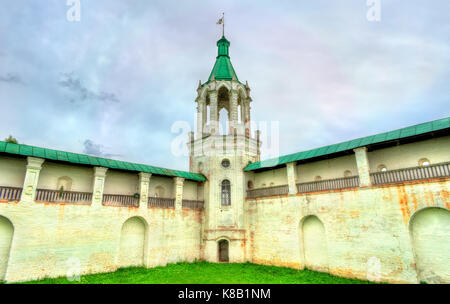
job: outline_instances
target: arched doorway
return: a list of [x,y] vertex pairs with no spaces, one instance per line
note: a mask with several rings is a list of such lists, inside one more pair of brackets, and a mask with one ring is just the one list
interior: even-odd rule
[[125,222],[122,227],[120,239],[119,267],[138,266],[143,266],[144,264],[145,245],[146,237],[146,231],[147,227],[146,223],[142,218],[138,217],[132,217]]
[[223,239],[218,242],[218,254],[219,262],[229,262],[229,244],[228,240]]
[[450,211],[442,208],[431,207],[420,210],[411,217],[409,227],[412,240],[413,250],[415,254],[416,264],[419,280],[429,283],[450,283]]
[[328,271],[328,260],[327,243],[325,229],[323,223],[315,216],[307,216],[301,223],[301,230],[302,236],[304,257],[304,261],[306,268],[313,270],[320,271]]
[[10,251],[14,230],[14,228],[12,224],[6,217],[0,216],[0,281],[4,280],[6,273],[7,267]]

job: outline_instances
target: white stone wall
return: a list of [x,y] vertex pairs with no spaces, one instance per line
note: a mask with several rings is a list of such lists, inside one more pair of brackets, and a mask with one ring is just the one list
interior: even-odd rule
[[[430,207],[438,207],[450,211],[450,198],[449,193],[450,179],[437,181],[409,183],[390,186],[361,188],[347,191],[331,191],[326,193],[253,199],[246,201],[248,243],[250,243],[248,255],[254,263],[285,266],[301,269],[306,265],[304,245],[308,246],[309,234],[305,243],[303,237],[302,220],[311,215],[316,216],[323,224],[325,229],[328,267],[330,273],[344,277],[374,280],[378,278],[383,281],[398,283],[416,283],[421,281],[450,283],[450,262],[439,266],[448,270],[441,271],[427,259],[421,258],[426,263],[420,267],[428,270],[425,277],[419,277],[409,225],[412,215],[419,210]],[[450,251],[445,252],[446,244],[450,243],[450,234],[440,232],[440,242],[431,242],[434,247],[428,251],[441,253],[441,261],[450,260]],[[441,220],[437,229],[448,232],[448,226]],[[313,262],[312,268],[324,268]],[[318,250],[310,246],[305,252]],[[317,234],[316,241],[321,239]]]
[[[115,271],[118,267],[131,264],[129,260],[120,260],[120,248],[123,223],[133,217],[139,217],[145,224],[144,264],[148,267],[152,267],[180,261],[192,261],[200,258],[200,236],[202,211],[198,211],[185,209],[181,210],[157,208],[140,208],[103,206],[96,208],[88,205],[84,206],[65,204],[23,203],[11,202],[0,204],[0,215],[10,220],[14,227],[13,238],[8,260],[5,279],[9,282],[24,281],[48,277],[54,277],[65,276],[74,264],[73,259],[80,262],[82,274]],[[137,227],[132,227],[125,233],[133,239],[122,239],[123,243],[132,245],[130,249],[141,246],[138,239],[144,239],[138,235],[133,235]]]
[[137,173],[132,173],[121,171],[109,169],[107,170],[104,188],[104,194],[115,194],[128,195],[132,195],[139,192],[139,177]]
[[450,136],[449,136],[421,141],[378,150],[372,152],[368,152],[368,155],[371,172],[376,172],[379,165],[383,164],[390,170],[419,166],[419,159],[426,158],[433,164],[444,162],[448,162],[450,158]]
[[88,167],[76,166],[68,165],[47,161],[43,163],[39,178],[37,189],[41,189],[58,190],[58,179],[62,177],[68,177],[72,180],[72,184],[71,189],[64,189],[69,191],[88,192],[92,192],[93,169]]
[[27,161],[23,158],[4,157],[0,157],[0,186],[18,187],[22,187],[24,182]]
[[350,171],[352,176],[358,175],[357,166],[356,168],[355,154],[319,161],[298,165],[297,166],[297,183],[301,183],[314,181],[315,176],[320,176],[323,180],[328,179],[343,178],[346,170]]

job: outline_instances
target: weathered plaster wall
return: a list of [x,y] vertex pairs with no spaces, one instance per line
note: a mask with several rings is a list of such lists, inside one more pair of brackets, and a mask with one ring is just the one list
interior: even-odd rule
[[[310,244],[311,232],[318,231],[318,227],[307,227],[306,238],[302,220],[313,214],[323,225],[326,237],[327,259],[329,272],[336,275],[361,279],[376,278],[378,269],[381,281],[415,283],[421,281],[450,283],[450,251],[443,243],[450,243],[449,225],[434,217],[438,233],[435,238],[439,238],[440,242],[430,241],[434,248],[428,252],[439,252],[445,265],[437,265],[432,263],[430,258],[420,258],[424,262],[421,267],[428,269],[418,278],[417,261],[415,257],[410,229],[410,219],[415,212],[430,207],[440,207],[448,213],[450,208],[449,179],[427,182],[423,181],[392,186],[374,187],[299,195],[246,200],[247,231],[249,244],[247,255],[250,261],[257,263],[302,268],[309,262],[312,269],[319,264],[313,260],[305,261],[305,253],[317,251],[319,247]],[[312,233],[317,235],[315,241],[321,242],[320,233]]]
[[27,161],[23,158],[0,157],[0,186],[18,187],[22,187],[24,182]]
[[197,192],[197,187],[198,183],[197,182],[185,180],[184,182],[183,191],[183,199],[193,200],[197,200],[199,196]]
[[174,185],[173,178],[156,176],[152,176],[150,180],[149,191],[149,196],[156,196],[156,189],[158,186],[163,188],[164,189],[164,193],[163,197],[170,198],[174,198]]
[[[202,211],[179,209],[149,208],[145,207],[135,208],[85,205],[53,204],[14,202],[4,203],[0,204],[0,214],[12,223],[14,230],[5,278],[8,282],[23,281],[48,277],[65,276],[74,264],[72,257],[81,262],[81,274],[113,271],[123,265],[134,264],[126,259],[120,258],[121,245],[129,245],[133,256],[139,256],[137,248],[144,248],[143,259],[146,266],[151,267],[179,261],[192,261],[200,258],[200,238]],[[131,219],[133,225],[123,228],[123,224],[132,217],[138,217],[139,221]],[[141,264],[139,258],[135,264]],[[141,236],[145,229],[145,237]],[[136,225],[140,222],[142,226]],[[140,243],[144,240],[145,244]]]
[[[58,179],[62,177],[69,177],[72,181],[71,189],[66,189],[64,190],[83,192],[92,192],[93,169],[88,167],[78,166],[64,165],[59,163],[55,163],[48,161],[43,163],[38,183],[38,189],[58,190]],[[26,162],[23,164],[25,169]]]
[[285,167],[277,169],[271,170],[270,170],[259,173],[255,173],[253,179],[253,183],[255,188],[261,188],[275,186],[283,185],[287,184],[287,178],[286,167]]
[[373,151],[368,153],[368,155],[371,172],[376,172],[379,165],[383,164],[390,170],[419,166],[419,159],[426,158],[433,164],[449,161],[450,149],[450,136],[449,136],[421,141]]
[[344,156],[326,160],[319,161],[298,165],[296,166],[297,170],[297,182],[301,183],[314,181],[315,176],[320,176],[323,180],[327,179],[344,178],[344,173],[347,169],[351,172],[351,176],[358,175],[354,153],[353,155]]
[[106,173],[106,176],[104,190],[104,194],[115,194],[128,195],[132,195],[139,192],[139,179],[138,174],[109,169]]

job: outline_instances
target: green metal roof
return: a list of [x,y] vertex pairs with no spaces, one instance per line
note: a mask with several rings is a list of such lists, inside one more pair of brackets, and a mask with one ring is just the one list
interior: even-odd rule
[[231,63],[229,54],[229,50],[230,42],[223,36],[217,43],[218,49],[218,56],[216,57],[216,61],[209,77],[207,83],[211,81],[213,76],[217,80],[232,80],[234,76],[236,81],[239,81],[235,71]]
[[247,165],[244,171],[250,171],[258,169],[274,167],[283,164],[296,161],[304,160],[335,153],[353,149],[373,144],[395,140],[445,129],[450,128],[450,117],[408,127],[387,132],[348,141],[331,145],[292,154],[257,162],[251,163]]
[[0,153],[5,153],[42,158],[51,160],[67,162],[75,164],[79,164],[95,166],[100,166],[114,169],[118,169],[131,171],[144,172],[160,175],[177,177],[181,177],[195,181],[205,181],[206,179],[202,174],[156,167],[143,164],[139,164],[116,160],[86,155],[43,148],[20,144],[7,143],[3,141],[0,141]]

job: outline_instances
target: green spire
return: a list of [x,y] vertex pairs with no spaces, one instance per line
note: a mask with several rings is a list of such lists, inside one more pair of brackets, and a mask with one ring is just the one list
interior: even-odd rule
[[214,77],[215,80],[232,80],[233,78],[238,82],[238,79],[230,60],[229,51],[230,42],[223,36],[217,43],[218,49],[218,56],[216,57],[216,61],[213,68],[208,80],[207,83]]

